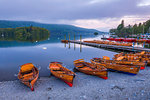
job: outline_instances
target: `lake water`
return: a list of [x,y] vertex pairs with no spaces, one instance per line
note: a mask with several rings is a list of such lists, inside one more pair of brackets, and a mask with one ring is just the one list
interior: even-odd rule
[[[50,71],[47,68],[50,62],[56,61],[61,62],[63,62],[64,65],[71,70],[74,68],[73,61],[79,59],[85,59],[85,61],[90,61],[91,58],[96,57],[108,56],[112,58],[115,53],[116,55],[116,52],[106,50],[92,47],[75,44],[71,43],[72,44],[66,44],[60,43],[60,39],[62,38],[55,38],[51,37],[50,39],[44,41],[33,43],[29,42],[25,42],[7,41],[0,41],[0,81],[3,81],[14,80],[18,78],[13,75],[16,74],[17,74],[19,70],[19,66],[24,64],[27,63],[32,63],[36,65],[37,67],[41,67],[40,72],[40,76],[49,76]],[[89,37],[90,36],[85,36],[81,38],[88,39],[99,38],[102,36],[96,36],[98,37],[93,36]]]

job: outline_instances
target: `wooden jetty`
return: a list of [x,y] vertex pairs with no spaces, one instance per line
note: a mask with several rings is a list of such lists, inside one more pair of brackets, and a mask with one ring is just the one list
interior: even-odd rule
[[68,40],[68,42],[78,44],[89,46],[93,47],[102,48],[111,49],[115,50],[124,51],[136,52],[145,51],[150,52],[150,49],[146,48],[137,47],[125,46],[109,45],[105,44],[103,44],[89,43],[85,42],[70,40]]

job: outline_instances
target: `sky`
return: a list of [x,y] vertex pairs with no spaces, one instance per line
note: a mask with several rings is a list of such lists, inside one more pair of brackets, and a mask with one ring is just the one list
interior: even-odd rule
[[0,0],[0,20],[7,20],[28,21],[32,21],[51,24],[66,24],[73,25],[85,28],[96,29],[102,31],[109,31],[109,29],[118,27],[116,26],[121,23],[121,19],[125,21],[125,25],[133,24],[141,22],[142,23],[147,20],[150,19],[150,0]]

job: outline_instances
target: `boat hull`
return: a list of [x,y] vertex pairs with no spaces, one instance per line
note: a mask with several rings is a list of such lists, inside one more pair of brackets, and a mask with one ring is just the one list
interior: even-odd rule
[[51,70],[52,75],[56,77],[57,78],[61,79],[63,81],[71,87],[73,86],[73,82],[74,76],[63,74],[55,72]]
[[75,67],[77,70],[88,75],[92,75],[97,76],[103,79],[108,79],[108,75],[107,71],[98,71],[90,70],[86,70],[83,68],[77,68]]
[[29,78],[29,80],[25,79],[22,79],[22,76],[20,71],[18,74],[18,78],[20,81],[22,83],[29,87],[33,92],[34,90],[34,85],[36,82],[39,76],[39,72],[38,68],[34,67],[36,72],[35,76],[34,74],[34,79],[30,80]]
[[83,62],[78,61],[80,62],[77,61],[74,61],[75,70],[76,69],[79,71],[88,75],[92,75],[97,76],[104,79],[108,79],[108,74],[107,69],[103,66],[96,66],[93,64],[87,62],[81,61]]
[[137,74],[139,72],[140,68],[141,67],[137,66],[138,67],[134,66],[123,65],[108,63],[104,63],[96,62],[91,60],[92,63],[99,65],[101,65],[107,68],[108,69],[114,70],[126,73],[135,74]]
[[106,63],[113,63],[122,65],[126,65],[129,66],[127,65],[132,66],[139,66],[141,70],[145,69],[146,65],[146,63],[142,62],[128,61],[124,61],[110,60],[105,60]]
[[73,80],[75,76],[75,73],[66,68],[61,65],[62,64],[57,63],[53,62],[55,63],[51,63],[49,66],[51,74],[57,78],[61,79],[62,80],[71,87],[73,86]]

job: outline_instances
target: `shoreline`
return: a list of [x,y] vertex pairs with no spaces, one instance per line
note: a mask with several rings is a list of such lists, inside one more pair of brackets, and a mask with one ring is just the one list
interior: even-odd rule
[[28,99],[37,100],[42,100],[40,99],[48,100],[52,99],[53,100],[57,99],[68,100],[78,100],[76,99],[83,100],[119,100],[145,100],[150,99],[150,91],[149,93],[150,87],[150,67],[146,67],[146,69],[142,70],[135,76],[133,76],[121,73],[112,72],[108,72],[108,79],[106,80],[100,78],[95,76],[87,75],[79,72],[75,73],[77,74],[74,80],[74,82],[73,87],[69,87],[69,86],[59,79],[54,77],[55,76],[47,77],[40,77],[36,83],[35,86],[35,91],[32,92],[28,87],[22,84],[19,80],[9,81],[4,81],[0,82],[0,100],[20,100],[20,99],[24,100]]

